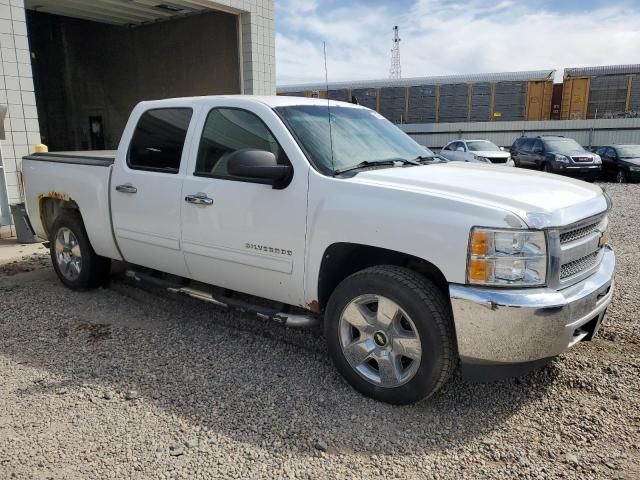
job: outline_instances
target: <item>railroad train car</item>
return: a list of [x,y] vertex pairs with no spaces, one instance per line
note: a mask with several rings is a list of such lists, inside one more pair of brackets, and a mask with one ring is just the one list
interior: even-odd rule
[[309,84],[282,86],[277,89],[278,94],[324,98],[346,101],[356,100],[361,104],[377,111],[393,122],[406,124],[565,119],[640,117],[640,65],[614,66],[565,69],[563,84],[554,84],[555,70],[550,70],[413,78],[397,80],[379,80],[329,83],[328,87],[322,84]]

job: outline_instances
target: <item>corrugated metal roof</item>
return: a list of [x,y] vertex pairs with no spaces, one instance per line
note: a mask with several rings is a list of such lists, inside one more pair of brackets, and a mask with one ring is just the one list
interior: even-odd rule
[[[539,70],[532,71],[469,74],[426,77],[418,77],[395,80],[386,79],[354,81],[331,82],[327,85],[330,90],[348,88],[404,87],[406,86],[451,84],[462,83],[489,82],[524,81],[536,81],[553,80],[555,74],[555,70]],[[326,90],[326,85],[322,83],[309,83],[305,84],[285,85],[277,87],[277,93],[298,92],[308,90]]]
[[117,25],[136,25],[163,20],[167,20],[177,16],[191,14],[205,11],[209,9],[218,9],[217,3],[199,0],[177,0],[159,1],[105,0],[24,0],[25,8],[41,12],[71,17]]
[[573,77],[595,76],[604,75],[610,75],[631,74],[640,73],[640,64],[629,64],[627,65],[619,65],[599,66],[576,68],[566,68],[564,71],[564,78]]

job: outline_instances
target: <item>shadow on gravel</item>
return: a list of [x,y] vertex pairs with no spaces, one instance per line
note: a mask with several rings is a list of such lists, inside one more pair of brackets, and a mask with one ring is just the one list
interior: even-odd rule
[[[11,301],[0,303],[0,354],[16,362],[47,371],[62,380],[36,380],[31,387],[9,393],[19,398],[35,394],[51,394],[88,384],[94,387],[93,403],[126,402],[125,392],[132,389],[138,391],[137,405],[177,416],[192,426],[198,426],[203,437],[222,434],[240,442],[250,442],[264,449],[314,454],[318,440],[327,444],[328,454],[352,452],[409,455],[457,448],[479,437],[489,445],[492,432],[526,404],[543,396],[558,374],[553,364],[524,378],[484,384],[466,384],[457,376],[430,400],[406,408],[387,405],[363,397],[346,384],[329,361],[322,337],[317,332],[297,331],[251,319],[186,298],[156,295],[115,281],[106,289],[76,294],[62,287],[49,269],[0,278],[0,294],[10,296]],[[116,392],[112,401],[102,398],[106,391]]]

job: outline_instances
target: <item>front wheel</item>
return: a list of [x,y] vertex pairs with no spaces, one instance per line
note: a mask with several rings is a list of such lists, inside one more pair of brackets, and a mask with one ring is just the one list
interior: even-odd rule
[[353,274],[342,282],[333,293],[328,303],[325,319],[325,333],[330,354],[336,366],[349,383],[363,394],[378,400],[395,404],[410,404],[430,396],[445,384],[452,374],[457,363],[457,352],[451,310],[443,294],[431,281],[408,269],[394,266],[376,266]]
[[62,213],[54,222],[51,230],[50,243],[50,253],[54,269],[60,280],[69,288],[76,289],[94,288],[105,282],[108,277],[110,269],[110,259],[97,255],[91,245],[80,215],[74,211]]
[[622,169],[619,169],[616,175],[616,182],[619,183],[627,183],[628,179],[627,177],[627,173]]

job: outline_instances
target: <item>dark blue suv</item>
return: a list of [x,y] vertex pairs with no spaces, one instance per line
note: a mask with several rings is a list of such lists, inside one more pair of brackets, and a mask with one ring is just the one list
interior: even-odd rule
[[511,148],[511,154],[516,167],[533,168],[551,173],[569,175],[591,180],[595,179],[600,175],[602,162],[600,156],[588,151],[573,139],[560,136],[539,136],[537,137],[520,137],[513,144]]

